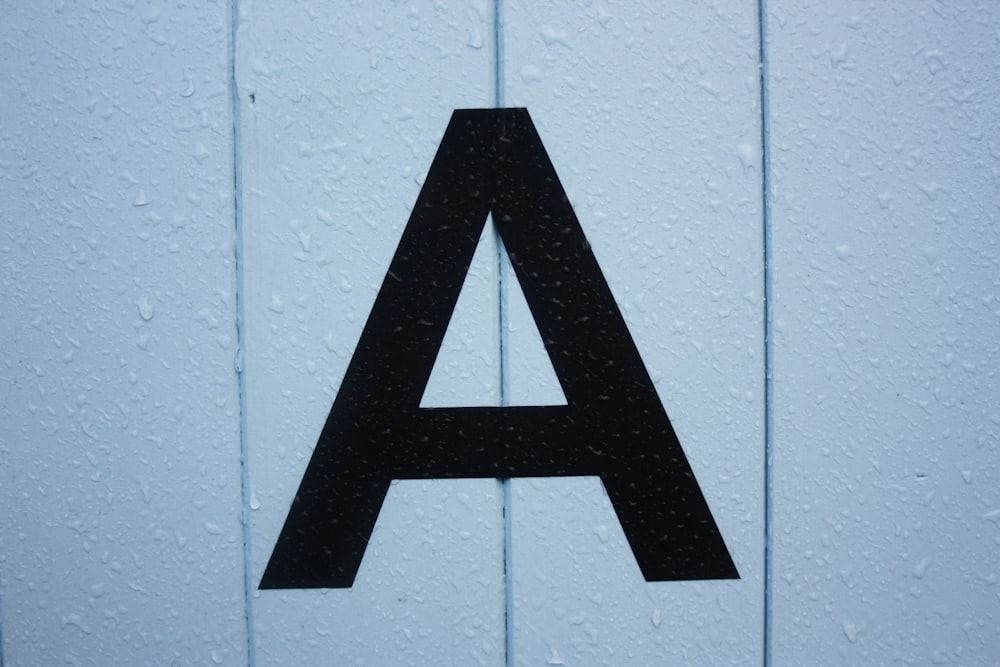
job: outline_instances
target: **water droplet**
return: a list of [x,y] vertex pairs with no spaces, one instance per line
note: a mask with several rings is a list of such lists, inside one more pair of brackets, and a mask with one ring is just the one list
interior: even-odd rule
[[527,84],[540,82],[542,79],[542,73],[539,67],[532,65],[524,65],[520,71],[520,75],[523,82]]
[[285,308],[283,298],[277,294],[272,293],[270,303],[268,307],[272,312],[279,314],[283,313]]
[[846,637],[852,644],[857,642],[857,638],[858,628],[855,624],[848,621],[844,621],[842,625],[843,632]]
[[148,322],[154,317],[155,311],[154,306],[147,297],[142,297],[137,303],[139,313],[142,319]]

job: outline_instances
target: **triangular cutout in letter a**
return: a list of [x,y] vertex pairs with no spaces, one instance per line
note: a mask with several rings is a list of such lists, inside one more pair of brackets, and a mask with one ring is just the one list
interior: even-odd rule
[[[643,575],[649,581],[739,578],[737,570],[616,304],[526,109],[455,110],[443,137],[262,578],[260,589],[352,586],[390,482],[395,479],[544,477],[598,475],[602,480]],[[422,408],[418,407],[488,214],[494,218],[568,404],[557,406]]]

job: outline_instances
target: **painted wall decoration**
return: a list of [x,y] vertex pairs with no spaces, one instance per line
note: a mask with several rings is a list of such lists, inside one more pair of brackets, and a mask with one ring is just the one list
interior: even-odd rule
[[[645,577],[649,581],[738,578],[736,569],[618,308],[526,109],[455,110],[411,215],[259,587],[264,588],[351,587],[391,480],[466,477],[600,476]],[[454,408],[420,408],[420,403],[483,228],[491,213],[567,400],[566,406]]]

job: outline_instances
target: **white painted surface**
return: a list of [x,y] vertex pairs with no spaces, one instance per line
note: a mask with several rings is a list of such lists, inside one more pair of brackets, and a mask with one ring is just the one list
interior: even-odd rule
[[231,115],[228,82],[229,9],[223,4],[90,7],[74,3],[17,3],[5,5],[0,34],[3,94],[0,98],[0,405],[0,594],[4,665],[101,665],[240,664],[246,661],[239,457],[239,403],[233,362],[236,354]]
[[771,1],[768,16],[773,180],[774,378],[774,664],[812,664],[818,655],[828,664],[935,664],[996,665],[1000,659],[1000,598],[997,587],[1000,546],[1000,386],[998,382],[1000,327],[1000,248],[998,242],[1000,155],[999,5],[994,2],[814,3]]
[[[660,12],[631,3],[597,3],[569,13],[560,3],[512,2],[505,4],[506,104],[528,108],[648,369],[742,578],[735,581],[645,583],[598,478],[513,481],[514,664],[759,664],[762,656],[764,519],[763,346],[760,126],[757,20],[754,4],[711,9],[693,1]],[[513,377],[533,358],[513,348],[510,359]],[[524,311],[511,324],[523,327]]]
[[[253,583],[257,586],[442,134],[454,108],[490,106],[491,16],[485,3],[446,8],[422,3],[348,7],[326,3],[292,7],[265,2],[241,3],[237,67],[243,125],[247,392],[250,483],[254,500],[252,544]],[[502,526],[499,484],[491,479],[396,483],[390,489],[352,590],[265,590],[254,596],[258,664],[504,664]],[[425,402],[446,404],[462,393],[495,396],[499,387],[496,261],[477,263],[438,369],[456,388],[433,384]],[[462,346],[463,335],[482,336],[484,320],[492,337]],[[486,235],[485,257],[496,256],[491,235]]]
[[[492,5],[242,3],[236,60],[242,123],[234,146],[229,82],[230,6],[14,4],[0,27],[0,259],[0,658],[4,664],[244,664],[249,660],[243,574],[232,153],[242,156],[251,584],[256,585],[452,109],[492,104]],[[772,664],[995,664],[1000,654],[997,579],[1000,421],[997,216],[1000,209],[999,8],[995,3],[809,3],[771,0],[767,18],[773,202],[774,464]],[[513,664],[760,664],[764,647],[762,206],[756,5],[585,3],[579,6],[505,2],[506,104],[528,106],[674,425],[742,577],[741,581],[645,584],[597,479],[517,480],[513,489]],[[353,590],[254,592],[252,648],[258,664],[504,664],[503,498],[495,480],[400,482],[390,492]],[[486,233],[424,404],[497,404],[500,368],[496,245]],[[562,402],[523,304],[508,283],[509,404]]]

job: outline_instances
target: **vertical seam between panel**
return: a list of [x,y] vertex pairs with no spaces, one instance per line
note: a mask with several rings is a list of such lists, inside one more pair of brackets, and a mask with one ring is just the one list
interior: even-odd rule
[[241,491],[241,519],[243,550],[245,623],[247,665],[251,667],[255,666],[255,650],[253,612],[252,608],[253,592],[250,546],[250,488],[249,484],[246,404],[244,288],[242,178],[241,124],[240,99],[236,71],[236,43],[239,20],[239,0],[232,0],[231,5],[229,56],[229,70],[232,110],[233,140],[234,231],[235,237],[234,246],[237,355],[235,361],[238,384]]
[[767,0],[758,0],[758,11],[760,90],[762,187],[763,279],[764,373],[764,451],[765,460],[764,477],[764,598],[763,623],[763,662],[766,667],[770,667],[773,659],[773,522],[773,401],[774,396],[773,373],[773,324],[772,243],[772,219],[770,189],[771,182],[769,104],[768,84],[769,80],[767,30]]
[[[508,348],[509,338],[506,320],[508,316],[507,301],[508,292],[507,288],[508,274],[504,256],[506,252],[498,232],[496,232],[499,300],[499,335],[500,357],[499,371],[500,379],[500,398],[501,406],[509,406],[509,367]],[[501,108],[505,105],[504,84],[504,69],[503,60],[504,56],[502,10],[503,0],[494,0],[494,28],[495,58],[493,74],[494,80],[494,107]]]
[[4,578],[0,573],[0,667],[2,667],[5,663],[5,649],[4,638],[2,630],[3,626],[3,615],[2,594]]
[[[2,586],[0,586],[0,667],[2,667],[5,663],[4,655],[5,651],[5,647],[2,627],[3,629],[3,616],[2,593]],[[0,582],[1,584],[4,578],[0,577]]]
[[[512,484],[508,477],[501,480],[503,538],[502,557],[504,596],[504,662],[507,667],[513,666],[513,612],[512,515]],[[498,231],[495,230],[497,245],[498,289],[499,364],[500,406],[509,406],[509,375],[508,294],[507,283],[509,278],[504,257],[506,252]],[[493,0],[493,40],[494,44],[493,81],[493,106],[501,109],[505,104],[505,89],[503,0]]]

